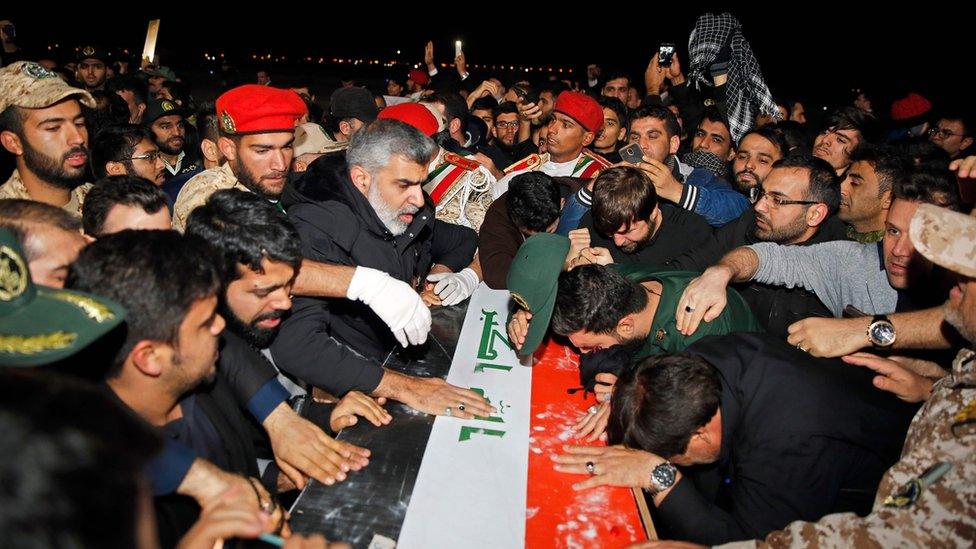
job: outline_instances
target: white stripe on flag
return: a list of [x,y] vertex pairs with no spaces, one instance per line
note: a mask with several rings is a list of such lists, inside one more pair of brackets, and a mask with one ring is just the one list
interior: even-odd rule
[[499,411],[489,420],[463,420],[441,416],[435,420],[397,545],[402,549],[428,549],[489,546],[502,549],[524,547],[526,495],[531,387],[531,368],[520,365],[516,355],[508,346],[506,332],[510,295],[506,290],[491,290],[483,283],[472,295],[447,380],[456,385],[480,390]]

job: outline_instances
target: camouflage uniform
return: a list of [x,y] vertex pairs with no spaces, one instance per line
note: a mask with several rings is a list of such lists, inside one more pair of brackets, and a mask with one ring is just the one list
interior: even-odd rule
[[[10,178],[0,188],[0,199],[20,199],[33,200],[21,179],[19,172],[16,168]],[[75,188],[71,193],[69,202],[60,207],[73,216],[80,218],[82,214],[82,209],[85,197],[92,186],[89,182]]]
[[[72,87],[64,82],[59,75],[33,62],[19,61],[0,69],[0,113],[11,107],[18,107],[28,109],[44,109],[70,97],[90,108],[95,108],[96,104],[91,94],[84,90]],[[22,180],[19,171],[15,170],[7,182],[0,187],[0,199],[22,199],[33,200]],[[85,196],[92,185],[87,183],[79,186],[72,191],[69,202],[61,207],[70,214],[80,217]]]
[[[932,395],[913,420],[906,439],[901,460],[891,467],[882,478],[872,513],[863,518],[851,513],[829,515],[816,522],[797,521],[757,542],[740,542],[722,545],[727,548],[752,547],[774,548],[789,547],[971,547],[976,538],[976,433],[976,353],[968,349],[960,352],[953,364],[952,372],[935,385]],[[940,462],[949,464],[951,469],[914,497],[902,497],[909,484],[920,477],[931,467]]]
[[[976,541],[976,350],[962,349],[953,362],[951,372],[935,384],[930,397],[914,418],[907,435],[900,460],[887,471],[881,480],[872,513],[862,518],[850,513],[829,515],[816,522],[797,521],[757,542],[737,542],[722,547],[971,547]],[[934,263],[971,278],[976,278],[976,221],[972,217],[923,203],[912,219],[909,233],[916,250]]]
[[219,190],[228,189],[236,189],[247,192],[251,191],[238,181],[228,163],[224,165],[206,170],[190,179],[184,186],[177,197],[173,210],[173,228],[184,233],[189,214],[198,207],[206,203],[210,196]]

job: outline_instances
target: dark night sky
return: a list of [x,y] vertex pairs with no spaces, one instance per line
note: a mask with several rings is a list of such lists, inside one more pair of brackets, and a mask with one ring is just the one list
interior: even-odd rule
[[[79,45],[94,38],[108,46],[123,46],[141,52],[148,18],[162,18],[159,48],[166,64],[176,68],[200,61],[203,52],[220,50],[242,56],[262,51],[271,54],[376,57],[390,57],[399,47],[405,59],[420,61],[426,39],[435,39],[439,61],[448,61],[455,38],[463,39],[469,63],[540,64],[583,67],[590,62],[619,66],[640,77],[651,52],[663,41],[676,42],[682,52],[695,19],[705,8],[651,9],[648,3],[615,3],[615,7],[587,14],[583,4],[575,4],[570,13],[546,16],[533,11],[530,3],[512,3],[518,15],[506,16],[497,2],[480,9],[483,13],[475,16],[469,7],[440,13],[440,20],[458,19],[462,22],[439,24],[440,30],[430,30],[439,17],[432,2],[423,14],[414,6],[409,13],[383,13],[376,2],[362,2],[359,15],[346,9],[306,8],[286,14],[268,14],[268,4],[260,11],[222,15],[218,13],[196,14],[191,7],[169,4],[165,13],[133,14],[131,10],[117,9],[111,18],[57,16],[48,22],[35,15],[0,14],[0,19],[13,18],[22,41],[39,44]],[[970,59],[971,29],[964,29],[960,14],[937,8],[928,11],[888,8],[899,13],[881,18],[882,11],[856,11],[823,3],[811,3],[811,11],[783,3],[762,9],[730,9],[739,17],[775,96],[790,96],[827,101],[836,99],[827,94],[844,92],[855,85],[869,87],[882,99],[902,94],[909,88],[952,100],[967,99],[968,78],[959,75]],[[833,13],[844,13],[842,22],[833,21]]]

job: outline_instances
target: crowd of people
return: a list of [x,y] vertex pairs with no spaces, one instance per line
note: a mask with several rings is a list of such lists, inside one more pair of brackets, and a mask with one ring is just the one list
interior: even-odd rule
[[[13,166],[0,191],[0,428],[6,458],[1,466],[0,546],[213,548],[221,540],[285,537],[286,548],[341,547],[318,536],[291,535],[280,499],[314,480],[332,486],[369,465],[370,450],[334,438],[355,424],[390,425],[389,399],[422,413],[470,419],[496,410],[479,392],[388,368],[383,361],[396,346],[424,352],[433,308],[463,304],[480,285],[512,292],[508,340],[521,356],[533,354],[548,336],[579,352],[581,381],[600,403],[580,412],[576,441],[551,457],[577,490],[609,485],[644,489],[662,539],[643,546],[971,546],[976,540],[976,215],[975,122],[966,109],[911,93],[884,108],[862,91],[815,123],[802,104],[771,92],[737,20],[707,13],[697,21],[685,58],[673,52],[652,55],[640,78],[590,65],[582,81],[469,72],[463,51],[446,67],[428,42],[422,65],[371,90],[348,78],[322,103],[307,82],[258,70],[252,83],[227,85],[211,104],[194,100],[192,85],[167,66],[120,66],[99,45],[83,45],[69,62],[18,50],[6,33],[0,71],[0,143]],[[329,407],[329,425],[317,425],[301,414],[309,401]]]

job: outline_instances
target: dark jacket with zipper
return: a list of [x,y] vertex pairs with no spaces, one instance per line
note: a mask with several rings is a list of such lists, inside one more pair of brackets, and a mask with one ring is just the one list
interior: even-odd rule
[[[477,235],[473,230],[436,220],[429,196],[404,233],[395,237],[381,222],[365,197],[350,181],[344,155],[324,156],[313,163],[307,172],[285,191],[283,202],[300,236],[305,257],[315,261],[378,269],[420,290],[432,265],[441,263],[456,272],[470,265],[477,246]],[[377,386],[383,374],[379,364],[397,343],[388,326],[365,304],[353,300],[298,297],[294,301],[291,315],[284,323],[270,350],[278,367],[304,381],[339,395],[353,389],[369,393]]]

